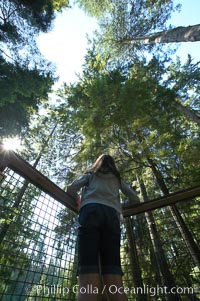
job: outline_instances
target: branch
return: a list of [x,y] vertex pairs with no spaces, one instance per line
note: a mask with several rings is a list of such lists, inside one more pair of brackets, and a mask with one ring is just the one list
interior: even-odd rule
[[18,11],[18,9],[13,7],[14,6],[10,3],[9,2],[9,7],[5,7],[5,3],[3,3],[3,7],[0,7],[2,15],[1,17],[0,15],[0,20],[1,18],[4,22],[4,23],[8,22],[9,18]]

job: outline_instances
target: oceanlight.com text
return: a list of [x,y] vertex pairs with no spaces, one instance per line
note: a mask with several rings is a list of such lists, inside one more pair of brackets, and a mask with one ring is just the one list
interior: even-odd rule
[[101,288],[94,286],[91,284],[81,287],[77,285],[71,286],[73,287],[62,286],[58,284],[54,285],[50,285],[42,284],[44,285],[37,284],[39,285],[27,286],[26,289],[26,293],[32,295],[41,296],[53,296],[57,295],[64,296],[68,295],[70,293],[74,293],[76,296],[78,293],[83,294],[93,294],[95,295],[102,294],[106,291],[113,295],[118,294],[123,294],[123,293],[131,295],[148,295],[152,297],[162,295],[174,294],[185,295],[194,295],[194,287],[173,287],[169,288],[166,286],[162,287],[158,285],[154,287],[153,286],[145,285],[142,287],[118,287],[114,284],[109,286],[105,285]]

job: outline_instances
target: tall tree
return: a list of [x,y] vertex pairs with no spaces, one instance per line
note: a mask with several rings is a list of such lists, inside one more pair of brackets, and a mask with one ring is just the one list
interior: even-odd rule
[[[111,6],[105,14],[99,16],[99,20],[100,30],[98,34],[100,53],[105,52],[109,54],[117,60],[120,56],[123,59],[130,60],[137,55],[141,57],[142,55],[142,50],[150,52],[154,50],[152,45],[145,47],[140,43],[134,44],[135,45],[128,44],[116,43],[116,41],[121,41],[139,36],[144,36],[152,34],[156,31],[166,30],[166,23],[170,18],[173,11],[179,9],[179,5],[175,6],[174,1],[170,0],[169,1],[159,0],[152,2],[148,0],[124,0],[122,1],[111,1]],[[156,50],[158,51],[161,47]]]
[[77,0],[75,1],[79,6],[79,7],[85,10],[85,12],[91,16],[97,17],[101,17],[102,16],[107,12],[111,10],[114,4],[115,3],[111,0],[98,0],[94,1],[86,0]]
[[191,42],[200,41],[200,24],[196,24],[198,25],[188,26],[187,27],[181,26],[177,27],[159,32],[153,34],[148,36],[139,36],[133,37],[129,39],[129,38],[123,40],[115,41],[118,43],[126,44],[130,44],[134,43],[141,42],[145,44],[164,43],[172,43],[187,42]]
[[46,32],[50,29],[52,22],[55,17],[55,13],[56,11],[68,6],[68,0],[54,1],[50,0],[38,0],[34,1],[24,0],[4,0],[0,6],[0,20],[1,40],[5,41],[8,39],[14,42],[18,42],[23,41],[24,37],[23,36],[25,32],[23,32],[24,29],[31,30],[34,28],[36,34],[40,31]]
[[[186,243],[191,256],[196,264],[196,266],[200,267],[200,254],[198,246],[195,242],[193,238],[180,213],[175,204],[174,206],[169,206],[169,209],[172,215],[181,234]],[[152,159],[148,158],[148,161],[157,180],[158,184],[164,195],[170,194],[169,193],[169,191],[166,185],[162,175],[161,173],[155,164]]]
[[[141,271],[139,263],[139,259],[138,254],[134,232],[131,226],[131,219],[129,218],[128,217],[125,221],[126,231],[130,250],[129,254],[130,258],[131,272],[132,272],[134,285],[136,288],[143,287],[143,283]],[[143,293],[138,293],[136,297],[136,300],[139,301],[147,301],[147,296]]]
[[1,40],[0,69],[0,96],[1,100],[0,102],[1,120],[0,127],[2,130],[0,135],[13,135],[20,132],[24,126],[26,127],[30,119],[30,115],[34,110],[37,111],[41,102],[47,100],[48,95],[55,80],[54,75],[54,68],[49,62],[45,61],[38,49],[36,42],[36,38],[41,31],[46,32],[51,29],[52,22],[55,17],[56,12],[68,6],[68,0],[44,0],[40,1],[16,0],[6,0],[0,2],[0,42]]
[[0,119],[1,137],[11,134],[13,135],[18,133],[24,128],[28,125],[30,114],[38,110],[38,106],[43,102],[48,99],[48,94],[51,90],[52,85],[54,81],[53,79],[51,70],[47,71],[41,70],[35,68],[31,70],[26,67],[28,66],[21,66],[18,64],[12,64],[3,60],[0,56],[0,70],[1,74],[0,83],[1,90],[0,91],[1,98],[0,105]]
[[[23,203],[27,201],[25,197],[24,197],[29,184],[29,181],[25,179],[24,182],[17,195],[14,203],[10,209],[11,212],[9,214],[9,220],[12,221],[16,216],[16,211],[21,207]],[[55,125],[48,138],[43,144],[39,154],[38,155],[33,165],[34,168],[36,168],[38,164],[45,152],[46,147],[47,148],[49,140],[51,139],[54,132],[56,128],[56,125]],[[8,223],[6,219],[4,223],[2,223],[0,231],[0,246],[3,241],[8,231],[10,226],[10,222]]]
[[[164,251],[162,247],[162,244],[157,230],[155,221],[152,213],[150,212],[145,212],[145,215],[151,239],[159,269],[162,285],[168,287],[166,288],[170,289],[176,286],[174,278],[169,268]],[[147,201],[149,199],[148,198],[145,186],[141,178],[139,178],[141,193],[142,193],[143,201]],[[170,295],[167,294],[165,297],[167,301],[171,301],[180,300],[180,298],[178,294]]]

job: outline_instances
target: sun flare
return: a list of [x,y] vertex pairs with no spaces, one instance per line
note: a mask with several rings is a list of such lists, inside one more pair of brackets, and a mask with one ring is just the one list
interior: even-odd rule
[[17,138],[5,138],[3,141],[3,148],[8,151],[10,150],[12,151],[16,151],[21,149],[21,143],[20,139],[16,137]]

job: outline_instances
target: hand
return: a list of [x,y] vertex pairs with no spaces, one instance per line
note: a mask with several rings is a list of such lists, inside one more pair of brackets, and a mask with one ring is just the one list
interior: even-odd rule
[[78,194],[78,196],[76,200],[76,204],[79,210],[81,203],[81,198]]

